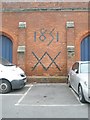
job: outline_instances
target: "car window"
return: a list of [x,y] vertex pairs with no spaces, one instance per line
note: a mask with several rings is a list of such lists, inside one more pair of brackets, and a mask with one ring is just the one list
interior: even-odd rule
[[77,61],[72,67],[73,72],[74,71],[77,70],[78,73],[79,71],[79,63]]
[[80,72],[83,73],[90,73],[90,63],[81,63],[80,68]]

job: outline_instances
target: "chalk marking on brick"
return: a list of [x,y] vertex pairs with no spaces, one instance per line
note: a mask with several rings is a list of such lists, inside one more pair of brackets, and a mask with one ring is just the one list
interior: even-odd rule
[[18,101],[15,105],[16,105],[16,106],[20,104],[21,102],[25,97],[31,89],[33,85],[32,84],[29,88]]

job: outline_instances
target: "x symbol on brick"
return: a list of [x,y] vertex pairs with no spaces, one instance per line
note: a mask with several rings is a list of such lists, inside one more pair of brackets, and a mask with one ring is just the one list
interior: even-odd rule
[[59,52],[54,59],[47,53],[47,54],[51,60],[52,61],[51,63],[47,68],[48,70],[53,63],[54,63],[58,69],[60,71],[61,71],[59,67],[58,66],[55,61],[58,56],[59,56],[61,52]]
[[32,70],[32,71],[36,68],[39,63],[41,64],[44,69],[46,69],[46,68],[41,62],[42,58],[44,57],[46,53],[44,53],[42,57],[39,59],[33,51],[32,53],[38,61],[34,66]]
[[[47,71],[53,63],[54,63],[56,67],[57,67],[59,71],[61,71],[59,67],[58,66],[55,61],[58,56],[59,56],[61,52],[60,52],[56,55],[54,59],[53,59],[46,51],[40,59],[39,59],[35,53],[33,51],[32,53],[38,61],[34,66],[32,70],[32,71],[36,68],[39,63],[41,64],[43,68]],[[45,55],[49,55],[48,56],[52,62],[51,62],[49,66],[47,67],[44,66],[41,61],[44,57]]]

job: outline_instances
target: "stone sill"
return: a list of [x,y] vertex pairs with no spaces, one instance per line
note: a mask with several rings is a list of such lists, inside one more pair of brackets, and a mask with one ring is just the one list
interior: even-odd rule
[[28,83],[66,83],[67,81],[67,76],[27,76],[27,79]]

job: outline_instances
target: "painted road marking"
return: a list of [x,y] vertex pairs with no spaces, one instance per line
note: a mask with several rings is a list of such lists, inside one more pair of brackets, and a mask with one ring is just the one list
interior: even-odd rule
[[29,87],[33,84],[27,84],[23,87]]
[[85,104],[81,103],[77,95],[71,87],[70,89],[76,98],[79,103],[79,104],[83,105]]
[[[65,83],[33,83],[33,85],[42,86],[51,86],[49,85],[54,86],[52,85],[61,86],[67,86],[67,84]],[[31,86],[29,84],[25,86]]]
[[0,94],[0,96],[22,96],[24,94],[17,94],[13,93],[15,94]]
[[33,85],[32,84],[29,88],[18,101],[15,105],[19,105],[21,102],[25,97],[31,89]]
[[48,104],[41,104],[37,105],[33,104],[29,105],[31,104],[15,104],[15,106],[19,106],[28,107],[26,106],[30,107],[28,106],[35,107],[71,107],[84,106],[86,104],[50,104],[52,105]]
[[[30,90],[31,90],[32,86],[36,85],[35,84],[31,85],[30,84],[26,85],[31,87],[26,91],[26,92],[19,100],[15,105],[16,106],[39,106],[43,107],[48,106],[46,107],[53,106],[51,107],[57,106],[55,107],[61,106],[62,107],[67,106],[65,107],[74,106],[82,106],[86,104],[82,104],[79,100],[78,97],[72,89],[70,89],[74,95],[76,99],[77,99],[79,103],[77,104],[55,104],[49,105],[51,104],[46,105],[48,104],[42,104],[44,105],[40,104],[41,105],[31,104],[32,105],[28,104],[20,104],[21,102],[25,97]],[[52,83],[44,84],[38,84],[40,83],[36,84],[37,86],[40,85],[52,85]],[[66,86],[66,84],[65,83],[61,83],[58,85],[62,85]],[[57,85],[55,84],[53,83],[53,85]]]
[[[0,96],[11,96],[12,95],[12,96],[19,96],[19,95],[21,96],[22,95],[26,92],[24,92],[24,89],[21,90],[19,89],[15,91],[12,91],[12,92],[6,94],[0,94]],[[24,86],[24,88],[30,87],[31,86],[31,84],[28,84],[26,86]],[[21,93],[23,91],[24,93]],[[25,91],[27,91],[25,90]],[[20,92],[18,93],[18,92]],[[20,91],[19,90],[20,90]]]

